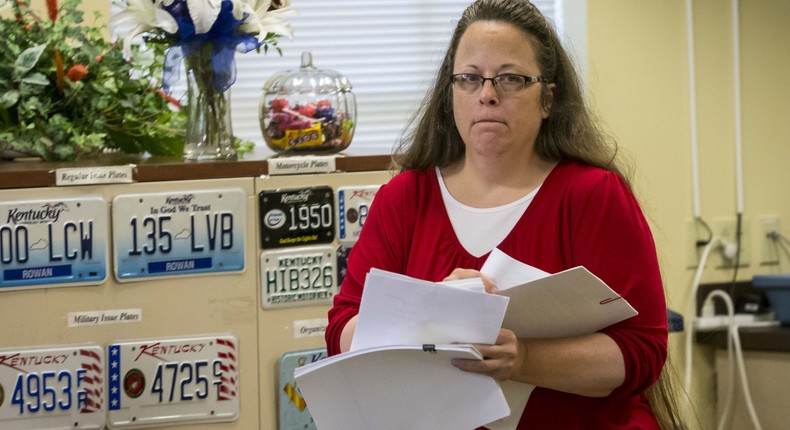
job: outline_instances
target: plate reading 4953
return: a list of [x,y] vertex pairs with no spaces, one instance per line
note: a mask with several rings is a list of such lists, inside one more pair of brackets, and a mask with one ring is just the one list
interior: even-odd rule
[[120,195],[113,200],[113,238],[115,246],[115,269],[117,278],[121,281],[158,276],[171,276],[244,270],[244,241],[246,221],[245,194],[241,189],[219,189],[213,190]]
[[82,345],[69,345],[49,347],[0,350],[0,428],[19,430],[80,429],[103,429],[105,422],[104,379],[104,351],[100,346],[92,344]]
[[236,338],[230,335],[207,336],[119,342],[108,346],[109,382],[107,425],[111,428],[147,428],[155,425],[234,421],[239,414],[238,377],[238,344]]

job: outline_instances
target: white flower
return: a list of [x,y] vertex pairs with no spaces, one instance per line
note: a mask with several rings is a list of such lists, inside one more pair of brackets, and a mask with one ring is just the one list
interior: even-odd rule
[[249,34],[257,34],[257,39],[259,43],[265,39],[268,33],[273,33],[285,36],[292,40],[293,34],[290,25],[285,19],[284,15],[292,11],[289,0],[283,1],[283,7],[272,11],[268,10],[271,4],[271,0],[254,0],[254,6],[245,0],[231,0],[234,5],[234,17],[240,20],[245,12],[248,16],[238,29]]
[[124,38],[124,47],[123,54],[126,59],[131,58],[131,42],[134,37],[142,33],[158,28],[168,33],[175,33],[178,28],[176,21],[169,13],[162,8],[162,0],[127,0],[127,5],[124,9],[113,16],[109,22],[109,28],[112,30],[120,26],[134,25],[133,30],[129,31]]
[[221,8],[221,0],[186,0],[190,16],[195,28],[196,33],[200,34],[209,32],[220,12]]

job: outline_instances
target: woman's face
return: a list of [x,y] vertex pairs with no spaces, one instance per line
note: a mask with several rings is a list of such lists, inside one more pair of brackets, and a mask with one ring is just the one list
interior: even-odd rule
[[[534,144],[543,119],[548,118],[549,110],[543,107],[541,100],[541,83],[528,83],[523,90],[515,92],[504,92],[494,86],[492,81],[484,81],[482,87],[468,93],[453,84],[453,109],[456,126],[466,146],[467,154],[530,154],[534,153]],[[531,39],[522,31],[513,25],[498,21],[478,21],[470,25],[460,40],[456,53],[453,73],[472,73],[488,78],[504,74],[514,74],[540,77],[540,68],[535,58]],[[549,83],[549,90],[554,85]]]

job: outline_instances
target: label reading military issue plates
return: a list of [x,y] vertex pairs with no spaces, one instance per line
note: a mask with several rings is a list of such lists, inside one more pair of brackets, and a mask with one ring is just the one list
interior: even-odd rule
[[218,189],[212,190],[119,195],[113,201],[113,237],[115,245],[115,272],[120,282],[144,278],[238,271],[244,270],[244,243],[246,220],[246,196],[241,189]]
[[334,194],[331,188],[326,186],[279,190],[266,190],[259,193],[261,241],[263,248],[275,248],[330,243],[334,240],[335,233],[334,220]]
[[323,304],[331,303],[334,296],[338,291],[336,272],[336,250],[330,245],[268,251],[264,251],[261,256],[261,273],[262,307],[265,308]]
[[238,379],[238,345],[235,337],[228,335],[209,336],[117,342],[108,346],[109,384],[107,425],[112,429],[127,428],[145,428],[162,425],[213,422],[228,422],[237,419],[239,412]]
[[338,190],[338,240],[343,244],[352,244],[356,242],[367,218],[369,209],[380,186],[376,185],[374,186],[350,187],[340,187]]
[[0,349],[0,428],[19,430],[80,429],[103,429],[105,422],[104,380],[104,351],[100,346],[89,344],[17,349]]
[[99,284],[106,278],[108,221],[106,201],[100,197],[71,198],[0,203],[0,287],[0,291],[8,288],[36,286],[51,286]]

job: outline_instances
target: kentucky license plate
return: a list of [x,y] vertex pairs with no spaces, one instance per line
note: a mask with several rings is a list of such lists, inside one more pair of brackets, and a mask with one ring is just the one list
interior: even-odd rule
[[334,239],[335,234],[334,215],[334,194],[331,187],[324,186],[282,190],[265,190],[259,194],[261,241],[263,249],[331,243]]
[[82,429],[102,429],[105,423],[104,376],[104,351],[99,345],[80,345],[0,350],[0,428],[19,430]]
[[121,281],[152,277],[188,275],[192,274],[237,271],[244,270],[244,241],[246,221],[245,194],[241,189],[218,189],[212,190],[120,195],[113,200],[113,238],[115,246],[115,269],[117,278]]
[[0,203],[0,266],[2,270],[0,277],[0,290],[14,287],[100,284],[105,279],[107,270],[107,246],[108,225],[107,204],[102,197],[84,197]]
[[264,251],[261,255],[260,267],[261,273],[262,307],[267,308],[322,304],[331,303],[334,296],[338,292],[336,250],[330,245]]
[[363,227],[371,204],[380,186],[376,185],[374,186],[348,187],[339,187],[338,192],[338,239],[341,244],[352,244],[356,242]]
[[236,338],[229,335],[117,342],[108,346],[109,384],[107,424],[111,428],[143,428],[168,424],[181,424],[211,422],[227,422],[235,420],[239,415],[238,378],[238,344]]
[[281,357],[279,365],[279,381],[278,424],[280,429],[316,430],[317,428],[310,414],[305,401],[298,389],[294,376],[295,369],[327,357],[326,348],[287,352]]

